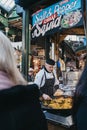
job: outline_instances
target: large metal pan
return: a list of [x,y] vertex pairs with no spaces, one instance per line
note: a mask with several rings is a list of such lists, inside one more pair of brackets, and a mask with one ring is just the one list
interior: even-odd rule
[[[69,109],[57,109],[51,108],[47,106],[44,106],[43,102],[41,102],[41,105],[43,110],[51,113],[56,114],[63,116],[67,116],[72,114],[72,109],[71,108]],[[53,97],[53,100],[55,98],[59,98],[61,96],[57,97]],[[65,96],[62,97],[67,98],[67,96],[63,97]]]

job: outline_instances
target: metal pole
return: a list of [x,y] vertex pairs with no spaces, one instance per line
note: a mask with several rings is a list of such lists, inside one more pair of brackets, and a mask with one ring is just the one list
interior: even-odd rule
[[45,37],[45,56],[47,60],[50,56],[49,57],[50,45],[50,41],[49,37]]
[[23,41],[22,45],[23,43],[22,48],[22,72],[26,80],[28,79],[28,65],[29,57],[28,59],[29,49],[29,11],[30,10],[27,9],[23,10],[23,21],[22,34],[22,43]]
[[28,53],[29,57],[29,68],[30,66],[30,60],[31,48],[31,24],[29,22],[29,55]]
[[86,39],[86,66],[87,64],[87,0],[86,1],[86,6],[85,4],[86,12],[86,16],[85,14],[86,18],[86,27],[85,31]]

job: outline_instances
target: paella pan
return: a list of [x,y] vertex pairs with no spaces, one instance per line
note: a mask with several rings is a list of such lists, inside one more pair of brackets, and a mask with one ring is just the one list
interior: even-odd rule
[[64,116],[65,115],[70,115],[71,114],[73,99],[73,97],[67,96],[63,96],[65,95],[62,96],[52,97],[52,100],[44,100],[41,102],[42,108],[42,109],[55,114],[59,114]]

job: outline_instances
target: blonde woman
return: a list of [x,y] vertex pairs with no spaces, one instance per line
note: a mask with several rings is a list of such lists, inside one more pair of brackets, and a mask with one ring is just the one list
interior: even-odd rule
[[16,64],[16,60],[15,60],[13,47],[12,47],[9,39],[1,32],[0,33],[0,130],[39,130],[47,130],[47,124],[45,118],[45,116],[42,111],[39,100],[39,90],[37,86],[38,85],[32,84],[34,85],[27,85],[27,81],[23,78],[21,74],[17,68]]

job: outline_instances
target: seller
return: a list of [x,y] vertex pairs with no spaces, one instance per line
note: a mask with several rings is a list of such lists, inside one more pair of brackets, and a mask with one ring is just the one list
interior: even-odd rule
[[41,95],[44,100],[51,100],[51,98],[56,90],[59,88],[59,82],[57,78],[56,72],[53,72],[53,68],[55,64],[55,61],[51,59],[47,59],[45,63],[45,65],[36,75],[34,83],[38,85],[40,89]]

